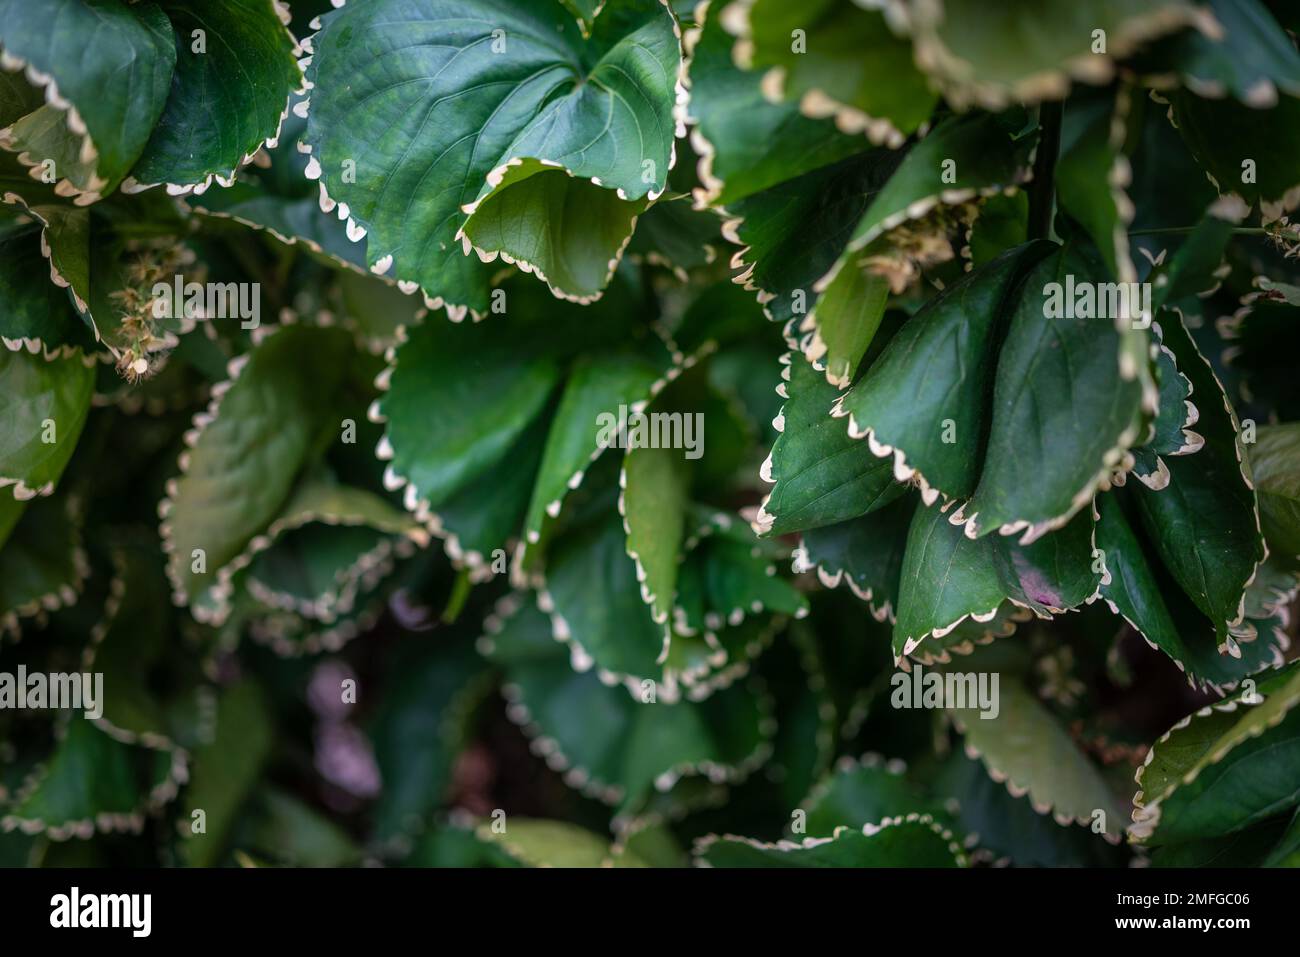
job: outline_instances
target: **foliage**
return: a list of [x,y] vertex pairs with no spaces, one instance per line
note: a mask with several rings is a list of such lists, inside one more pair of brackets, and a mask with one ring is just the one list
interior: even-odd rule
[[[1300,561],[1300,395],[1294,370],[1300,298],[1300,53],[1288,4],[1258,0],[990,4],[971,0],[303,0],[0,0],[0,683],[0,863],[44,865],[861,866],[1298,864],[1300,854],[1300,671],[1287,661]],[[96,708],[26,707],[26,676],[77,673],[103,683]]]

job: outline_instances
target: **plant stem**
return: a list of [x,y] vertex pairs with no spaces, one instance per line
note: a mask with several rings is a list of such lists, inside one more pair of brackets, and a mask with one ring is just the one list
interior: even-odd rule
[[452,590],[441,618],[444,623],[450,624],[455,622],[464,606],[470,592],[473,586],[470,580],[468,569],[461,569],[453,583]]
[[1040,107],[1039,120],[1041,132],[1033,169],[1033,180],[1030,187],[1028,221],[1028,239],[1047,238],[1051,236],[1055,204],[1055,171],[1060,145],[1063,104],[1059,101],[1043,103]]

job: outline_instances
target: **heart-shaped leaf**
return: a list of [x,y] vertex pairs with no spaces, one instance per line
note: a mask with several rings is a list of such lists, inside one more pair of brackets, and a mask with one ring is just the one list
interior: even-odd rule
[[[583,38],[573,17],[552,0],[539,4],[479,0],[452,8],[443,0],[383,0],[344,7],[322,17],[305,77],[312,90],[306,140],[314,157],[308,171],[338,203],[347,203],[352,237],[367,236],[367,261],[376,271],[419,284],[428,296],[458,311],[488,312],[488,270],[468,254],[472,245],[486,261],[500,255],[547,280],[559,295],[587,301],[600,294],[625,244],[636,214],[664,189],[674,157],[672,108],[681,53],[676,22],[660,0],[617,0],[595,21],[590,38]],[[560,215],[574,227],[555,232],[553,216]]]

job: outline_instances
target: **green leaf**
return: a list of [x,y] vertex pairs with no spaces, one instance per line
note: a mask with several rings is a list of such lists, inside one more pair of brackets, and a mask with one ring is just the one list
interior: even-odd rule
[[134,548],[114,552],[114,576],[103,620],[92,634],[93,644],[85,666],[103,675],[103,714],[97,722],[119,740],[139,740],[153,746],[168,745],[176,738],[173,704],[181,695],[194,695],[196,674],[180,668],[179,681],[168,682],[165,690],[160,690],[158,676],[179,677],[164,659],[176,629],[161,558],[156,549]]
[[98,831],[138,831],[143,828],[145,815],[154,813],[175,798],[179,784],[186,779],[186,757],[184,752],[123,743],[106,733],[77,713],[62,726],[61,736],[50,759],[35,774],[28,789],[0,821],[5,830],[20,829],[27,833],[42,833],[55,840],[89,839]]
[[866,262],[839,269],[820,295],[814,308],[799,325],[799,330],[807,335],[801,338],[801,350],[817,370],[825,371],[827,380],[839,389],[847,388],[851,383],[881,324],[890,290],[890,280],[872,271]]
[[21,518],[27,506],[26,501],[20,501],[8,495],[0,495],[0,549],[7,542],[18,522]]
[[[368,264],[401,280],[418,283],[434,299],[479,313],[488,312],[488,269],[464,254],[472,244],[486,260],[502,255],[526,264],[566,295],[586,300],[598,295],[644,201],[662,192],[673,160],[673,99],[680,54],[674,18],[659,0],[622,0],[597,19],[587,40],[571,16],[552,0],[537,4],[480,0],[450,7],[445,0],[385,1],[347,6],[323,16],[306,76],[312,92],[306,140],[314,156],[307,173],[319,178],[333,200],[347,204],[352,236],[366,234]],[[582,237],[568,231],[557,246],[550,221],[534,230],[516,216],[541,212],[581,216]]]
[[571,642],[579,659],[589,667],[592,661],[601,672],[638,679],[657,674],[659,661],[667,650],[667,635],[643,600],[635,562],[627,555],[625,530],[616,510],[610,509],[585,525],[555,541],[550,549],[544,598],[553,620],[556,636]]
[[[852,312],[858,305],[841,274],[844,270],[863,270],[889,281],[891,289],[899,294],[915,281],[922,266],[952,258],[951,244],[945,239],[950,226],[969,217],[973,200],[1015,187],[1025,178],[1036,135],[1012,139],[999,118],[984,115],[947,118],[901,157],[898,152],[881,148],[812,172],[735,204],[727,210],[738,218],[723,231],[747,248],[734,257],[733,266],[746,268],[735,280],[758,292],[772,319],[787,322],[786,338],[794,338],[792,318],[803,318],[817,297],[835,289],[819,315],[801,326],[806,333],[814,327],[840,331],[853,325]],[[809,348],[816,340],[810,336],[805,340]]]
[[864,145],[860,136],[841,133],[830,120],[815,120],[803,115],[795,103],[771,102],[763,95],[760,75],[736,68],[731,59],[732,38],[720,24],[721,3],[712,5],[703,25],[686,30],[684,44],[689,52],[689,66],[686,79],[689,97],[683,112],[693,125],[691,140],[700,156],[698,177],[703,185],[695,191],[696,202],[729,207],[739,200],[860,152]]
[[1006,596],[992,559],[992,543],[972,542],[937,509],[917,508],[911,524],[903,560],[893,644],[896,657],[907,656],[929,635],[938,632],[939,636],[969,616],[985,621],[993,616]]
[[984,621],[971,617],[960,622],[949,631],[942,635],[933,634],[924,640],[911,654],[911,660],[924,665],[947,664],[953,660],[953,656],[964,656],[976,653],[978,648],[988,645],[997,639],[1008,637],[1015,633],[1020,624],[1034,617],[1034,612],[1008,601],[1002,603],[992,617]]
[[331,476],[312,475],[300,482],[277,517],[238,554],[217,571],[217,584],[207,598],[225,612],[234,593],[244,591],[261,604],[329,624],[356,613],[358,601],[367,598],[378,580],[390,573],[397,558],[408,556],[414,547],[405,538],[423,547],[429,536],[412,517],[371,491],[337,483]]
[[7,306],[0,320],[0,335],[7,349],[28,352],[45,357],[70,355],[77,348],[89,350],[95,340],[76,311],[66,291],[53,282],[34,281],[35,277],[51,273],[52,265],[41,253],[41,236],[45,227],[38,223],[23,224],[15,222],[0,229],[0,295]]
[[841,827],[831,838],[808,838],[799,843],[788,841],[769,844],[742,837],[709,835],[696,843],[695,856],[698,864],[713,867],[837,867],[852,868],[875,867],[909,867],[942,868],[966,866],[966,859],[951,832],[934,822],[930,816],[913,812],[905,816],[891,818],[859,830]]
[[1157,317],[1165,303],[1174,304],[1189,297],[1207,294],[1218,287],[1225,248],[1232,237],[1234,222],[1227,218],[1227,210],[1221,210],[1218,215],[1205,214],[1171,256],[1152,270],[1148,278],[1152,285],[1152,311]]
[[722,513],[718,517],[725,522],[709,526],[707,533],[691,548],[680,574],[677,626],[692,631],[701,629],[718,630],[726,623],[736,626],[749,616],[773,613],[803,617],[808,612],[806,599],[788,582],[777,576],[773,560],[784,553],[769,543],[760,543],[754,538],[752,530]]
[[0,437],[0,488],[12,485],[12,496],[20,500],[50,494],[72,455],[88,414],[94,383],[94,372],[79,352],[47,361],[43,356],[6,351],[0,352]]
[[1265,555],[1255,494],[1244,471],[1244,452],[1239,440],[1237,418],[1214,373],[1176,317],[1168,315],[1162,327],[1164,342],[1173,352],[1180,371],[1190,380],[1200,414],[1196,430],[1205,438],[1205,446],[1195,455],[1171,458],[1165,463],[1171,475],[1168,487],[1157,492],[1138,486],[1137,500],[1145,529],[1172,575],[1195,604],[1213,622],[1220,645],[1231,645],[1230,632],[1242,622],[1244,590]]
[[622,814],[633,814],[656,790],[667,791],[681,776],[702,774],[714,781],[740,780],[769,753],[768,698],[739,683],[700,702],[666,701],[662,688],[650,695],[640,686],[635,697],[624,688],[607,686],[592,673],[574,673],[562,646],[553,640],[548,620],[516,594],[503,601],[490,622],[479,649],[505,670],[504,692],[510,705],[508,713],[534,739],[547,741],[548,763],[563,773],[567,784],[619,807]]
[[1300,422],[1258,426],[1255,444],[1244,446],[1249,454],[1249,463],[1258,499],[1263,533],[1271,549],[1289,561],[1300,560]]
[[[236,170],[278,133],[282,116],[287,113],[291,91],[302,83],[294,54],[294,43],[271,0],[230,0],[199,13],[183,0],[161,0],[175,34],[175,67],[165,108],[130,176],[135,183],[208,188],[214,178],[228,186]],[[203,45],[199,50],[195,30],[200,32]]]
[[1199,95],[1216,99],[1229,94],[1250,107],[1268,107],[1277,102],[1278,88],[1292,95],[1300,95],[1300,59],[1293,42],[1264,5],[1256,0],[1210,0],[1208,6],[1220,28],[1213,36],[1197,30],[1186,30],[1162,40],[1137,61],[1141,70],[1157,74],[1175,73],[1181,83]]
[[1237,867],[1287,866],[1283,864],[1265,864],[1272,850],[1285,851],[1285,846],[1278,846],[1284,835],[1285,820],[1278,818],[1265,823],[1227,836],[1160,846],[1153,849],[1150,858],[1152,867],[1168,868],[1213,867],[1218,868]]
[[1284,95],[1272,107],[1244,111],[1232,101],[1206,99],[1181,90],[1170,95],[1170,116],[1197,161],[1224,195],[1237,194],[1250,206],[1259,208],[1267,221],[1275,219],[1295,206],[1300,195],[1300,164],[1295,160],[1300,143],[1300,98]]
[[[1056,284],[1068,288],[1070,276],[1099,276],[1094,264],[1073,245],[1037,265],[1027,278],[999,353],[987,445],[977,488],[960,513],[967,520],[967,534],[978,536],[997,528],[1004,535],[1022,531],[1025,543],[1052,529],[1060,527],[1084,506],[1142,434],[1143,416],[1155,412],[1156,390],[1149,366],[1147,334],[1108,304],[1099,318],[1089,318],[1076,307],[1073,318],[1052,315],[1049,297]],[[1026,468],[1037,477],[1030,487],[1021,480]]]
[[879,755],[871,754],[860,760],[842,759],[831,773],[821,781],[800,805],[806,812],[805,833],[810,837],[831,837],[839,827],[860,828],[920,808],[926,803],[918,789],[907,780],[900,762],[885,762]]
[[968,617],[979,624],[993,619],[1006,599],[1045,618],[1093,600],[1100,578],[1092,552],[1092,518],[1082,513],[1061,529],[1026,546],[1004,537],[971,541],[941,510],[919,507],[913,518],[904,554],[893,642],[896,657],[908,656],[929,636],[941,638]]
[[1136,840],[1155,845],[1234,834],[1272,816],[1290,812],[1300,798],[1295,788],[1300,760],[1300,723],[1296,719],[1295,706],[1300,700],[1300,674],[1292,669],[1234,698],[1205,707],[1178,724],[1156,742],[1137,778],[1139,789],[1132,833]]
[[967,754],[978,755],[996,780],[1004,781],[1013,794],[1026,793],[1036,812],[1052,815],[1060,824],[1101,824],[1108,835],[1119,836],[1128,817],[1126,809],[1118,802],[1099,771],[1079,749],[1063,726],[1014,676],[1003,672],[997,696],[998,714],[986,720],[978,709],[948,710],[964,736]]
[[695,210],[684,196],[675,199],[662,198],[651,206],[638,218],[636,230],[627,249],[628,256],[635,262],[645,262],[671,269],[675,277],[683,282],[689,281],[691,270],[702,269],[714,261],[721,246],[720,221],[711,210]]
[[1060,208],[1082,224],[1100,252],[1111,278],[1126,282],[1137,282],[1137,275],[1130,257],[1127,228],[1135,210],[1122,188],[1131,174],[1128,159],[1122,154],[1130,101],[1136,92],[1127,87],[1121,87],[1112,93],[1076,92],[1065,105],[1060,156],[1056,167],[1057,191]]
[[[530,544],[539,542],[546,519],[557,517],[566,493],[582,481],[585,470],[617,436],[612,423],[622,424],[626,419],[625,411],[638,411],[652,397],[668,370],[669,356],[661,344],[651,341],[644,348],[622,350],[603,355],[589,355],[579,358],[572,368],[551,425],[525,523],[525,537]],[[629,432],[626,441],[631,442],[633,433]]]
[[[405,506],[445,538],[452,558],[481,568],[482,557],[525,527],[529,570],[535,571],[543,531],[602,450],[603,414],[618,419],[620,404],[635,407],[653,394],[669,370],[669,350],[647,325],[629,289],[620,281],[598,306],[584,308],[557,302],[533,285],[514,284],[497,292],[509,303],[507,314],[479,324],[455,324],[432,318],[408,330],[390,358],[390,369],[380,377],[382,393],[370,416],[387,424],[378,457],[390,461],[384,480],[389,489],[405,488]],[[429,405],[460,412],[429,419]],[[565,383],[558,406],[551,400]]]
[[979,860],[989,853],[994,856],[994,867],[1005,863],[1026,867],[1090,866],[1119,866],[1125,859],[1125,852],[1097,835],[1078,827],[1063,827],[1050,817],[1036,813],[1027,797],[1013,797],[1005,786],[991,778],[982,764],[957,750],[945,765],[935,786],[940,794],[953,797],[959,804],[957,815],[962,829],[978,843],[978,849],[971,852],[972,860]]
[[1224,687],[1272,662],[1266,657],[1262,662],[1255,652],[1264,652],[1269,642],[1246,643],[1247,654],[1237,657],[1218,653],[1214,627],[1169,578],[1169,574],[1142,541],[1133,520],[1126,515],[1116,494],[1102,496],[1098,503],[1100,515],[1096,533],[1096,546],[1103,553],[1107,575],[1101,586],[1101,594],[1113,611],[1126,619],[1150,643],[1173,659],[1186,674],[1190,683]]
[[25,77],[20,73],[11,73],[7,71],[0,71],[0,127],[7,127],[15,121],[40,108],[44,101],[41,92],[26,81]]
[[802,537],[802,560],[817,571],[818,577],[825,586],[835,588],[844,580],[854,594],[870,604],[873,615],[879,620],[893,619],[898,607],[900,579],[909,529],[917,506],[914,496],[905,496],[879,510],[859,518],[806,531]]
[[861,250],[901,223],[919,219],[935,207],[957,204],[980,196],[995,196],[1027,180],[1030,158],[1038,138],[1033,134],[1009,137],[1006,125],[997,116],[977,115],[949,117],[941,122],[906,154],[893,176],[876,195],[854,231],[848,247],[851,252]]
[[1244,305],[1231,315],[1220,319],[1219,329],[1226,344],[1222,355],[1226,374],[1235,380],[1233,392],[1242,400],[1267,407],[1283,420],[1294,419],[1300,412],[1300,389],[1287,358],[1296,325],[1297,310],[1287,284],[1270,285],[1266,279],[1256,280],[1263,292],[1243,297]]
[[797,316],[801,322],[815,299],[819,282],[835,266],[845,249],[846,239],[900,163],[900,153],[880,147],[812,170],[734,202],[726,208],[733,218],[723,229],[726,236],[745,248],[733,257],[732,266],[745,268],[735,279],[757,294],[771,319],[787,324]]
[[1149,488],[1159,491],[1168,484],[1170,474],[1163,457],[1193,454],[1204,445],[1204,438],[1191,430],[1199,418],[1199,411],[1192,401],[1192,386],[1190,380],[1180,372],[1174,354],[1163,342],[1163,331],[1159,323],[1153,323],[1153,330],[1160,343],[1156,358],[1156,368],[1159,387],[1159,410],[1153,424],[1154,432],[1151,438],[1133,451],[1135,461],[1133,474]]
[[1293,817],[1282,838],[1274,848],[1262,865],[1266,867],[1295,867],[1300,866],[1300,811]]
[[341,323],[352,329],[365,348],[379,355],[397,344],[398,330],[414,327],[420,308],[419,300],[379,280],[350,271],[340,271],[336,278],[336,301]]
[[345,375],[352,348],[351,338],[344,330],[292,325],[278,328],[249,353],[232,363],[230,383],[211,411],[201,418],[182,459],[182,473],[169,487],[162,536],[169,555],[168,572],[179,602],[193,601],[214,583],[218,571],[242,552],[248,541],[279,514],[323,431],[339,429],[332,404],[320,397],[335,395]]
[[[769,99],[797,102],[805,116],[833,118],[841,131],[866,134],[874,142],[896,148],[929,118],[938,98],[914,63],[910,42],[896,33],[883,10],[831,0],[815,0],[796,9],[776,0],[735,0],[721,10],[721,23],[738,38],[732,57],[744,68],[764,71],[763,88]],[[801,47],[791,40],[798,30]]]
[[[537,343],[544,331],[535,324],[514,329],[508,339],[486,324],[454,326],[434,317],[407,331],[406,341],[398,345],[386,393],[379,399],[379,410],[387,421],[386,439],[393,452],[389,472],[407,483],[408,507],[414,499],[426,501],[434,510],[449,496],[486,473],[530,425],[561,379],[558,361],[523,344]],[[429,406],[460,410],[460,414],[428,418]]]
[[677,449],[636,448],[626,452],[620,482],[622,489],[619,506],[627,533],[627,554],[635,561],[644,601],[651,606],[656,622],[667,623],[676,595],[678,567],[684,530],[687,495],[685,461]]
[[562,4],[577,18],[584,35],[589,35],[591,26],[606,4],[607,0],[561,0]]
[[90,571],[72,503],[61,497],[42,498],[25,505],[0,553],[0,629],[16,630],[18,620],[73,603]]
[[[164,108],[176,58],[174,33],[163,11],[154,3],[128,5],[93,3],[82,0],[51,0],[37,8],[22,0],[0,1],[0,42],[4,48],[7,70],[25,66],[27,78],[36,86],[46,88],[51,120],[66,122],[73,166],[85,165],[81,173],[56,160],[56,174],[85,204],[108,194],[124,178],[143,151]],[[37,163],[51,154],[20,138],[9,143],[10,150],[26,150]]]
[[982,266],[1006,250],[1022,244],[1028,239],[1028,195],[1023,191],[1017,191],[1011,194],[991,197],[980,204],[977,218],[971,227],[969,237],[970,256],[973,267]]
[[383,843],[422,831],[447,797],[452,781],[452,764],[469,737],[466,715],[488,688],[481,679],[482,661],[464,650],[413,642],[400,649],[387,670],[381,702],[368,730],[381,780],[381,790],[372,812],[375,838]]
[[382,570],[391,560],[393,545],[388,535],[363,525],[336,525],[324,522],[312,522],[280,534],[275,544],[253,557],[242,582],[260,602],[327,623],[351,611],[363,578]]
[[540,420],[534,420],[503,458],[512,467],[494,481],[474,481],[443,501],[430,525],[438,534],[445,536],[444,546],[448,555],[458,567],[463,564],[481,575],[485,568],[494,573],[502,569],[493,567],[498,556],[492,554],[517,535],[524,522],[544,448],[546,437]]
[[475,832],[480,841],[496,844],[515,861],[530,867],[597,868],[609,865],[612,860],[612,850],[608,839],[585,829],[565,822],[511,816],[502,820],[499,831],[496,820],[480,824]]
[[413,867],[475,867],[514,868],[520,866],[516,860],[505,853],[495,841],[491,843],[479,840],[472,831],[463,829],[460,825],[447,824],[428,828],[417,842],[410,855],[401,862],[402,866]]
[[883,456],[892,451],[900,479],[916,476],[927,504],[936,501],[941,491],[948,500],[971,496],[978,483],[982,447],[991,419],[986,397],[992,393],[998,346],[999,318],[1014,301],[1013,292],[1024,270],[1051,250],[1036,243],[1009,251],[933,298],[897,332],[868,372],[838,402],[833,414],[849,417],[850,436],[866,435],[874,453]]
[[[181,856],[189,866],[206,867],[220,863],[241,809],[255,785],[270,754],[274,740],[272,716],[264,692],[249,679],[222,691],[217,701],[215,731],[211,737],[194,750],[191,761],[192,774],[183,799],[178,823],[183,839],[179,848]],[[196,811],[203,811],[205,830],[195,829]]]
[[781,382],[777,390],[786,400],[776,421],[779,433],[760,475],[773,485],[755,518],[755,527],[762,535],[776,535],[834,525],[872,512],[898,498],[907,487],[894,481],[892,463],[873,455],[871,449],[847,435],[842,424],[829,414],[838,396],[837,390],[807,364],[788,354],[781,357]]
[[275,861],[298,867],[341,867],[355,865],[361,861],[363,853],[344,830],[328,818],[299,799],[279,789],[269,787],[254,796],[249,808],[249,817],[241,831],[256,853],[269,856]]
[[[182,201],[201,216],[231,220],[268,233],[280,242],[291,245],[301,244],[324,261],[370,277],[364,246],[349,239],[346,226],[336,215],[343,208],[321,197],[304,175],[308,159],[298,151],[307,121],[292,112],[281,125],[277,146],[264,148],[269,166],[262,168],[252,165],[240,169],[232,186],[221,189],[208,189],[202,194],[191,193]],[[300,110],[304,98],[295,95],[291,103]],[[411,303],[419,303],[421,299],[411,298]]]
[[[917,64],[938,83],[946,99],[957,109],[975,105],[996,110],[1014,101],[1033,102],[1064,97],[1073,78],[1103,83],[1113,75],[1116,61],[1127,56],[1141,43],[1191,24],[1207,29],[1205,13],[1188,0],[1082,0],[1069,4],[998,5],[993,7],[975,0],[946,0],[942,3],[913,5],[911,23]],[[1098,30],[1105,44],[1098,50]]]
[[545,281],[556,296],[583,304],[596,300],[611,279],[641,213],[646,209],[647,200],[627,201],[611,190],[593,189],[591,183],[535,159],[510,160],[495,183],[492,192],[480,199],[462,229],[462,235],[486,263],[498,257]]

